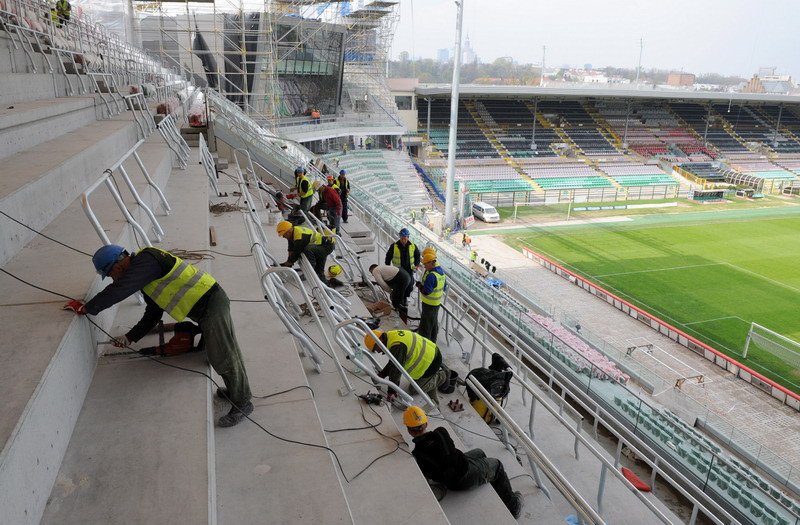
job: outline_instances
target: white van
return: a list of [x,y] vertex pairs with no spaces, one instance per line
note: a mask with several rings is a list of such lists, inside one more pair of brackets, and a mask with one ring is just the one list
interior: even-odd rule
[[496,209],[492,206],[482,202],[475,202],[472,206],[472,214],[477,218],[487,223],[500,221],[500,216]]

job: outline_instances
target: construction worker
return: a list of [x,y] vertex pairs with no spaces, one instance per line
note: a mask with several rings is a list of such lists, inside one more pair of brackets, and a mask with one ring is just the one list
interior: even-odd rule
[[389,246],[384,259],[384,264],[401,268],[407,272],[411,280],[405,293],[403,301],[405,305],[413,289],[414,277],[414,271],[419,268],[421,259],[419,250],[409,239],[410,233],[407,228],[403,228],[398,232],[399,240]]
[[59,20],[59,27],[64,24],[66,24],[70,20],[71,12],[71,7],[70,3],[66,0],[57,0],[55,4],[57,13]]
[[371,150],[372,144],[372,139],[371,137],[367,137],[364,142],[367,150]]
[[347,155],[348,145],[348,144],[346,141],[343,145],[343,155]]
[[394,309],[398,311],[402,320],[407,323],[407,307],[404,301],[405,296],[405,292],[409,285],[411,278],[403,269],[392,266],[374,264],[369,267],[369,271],[375,279],[377,284],[390,295],[392,305]]
[[346,176],[346,172],[344,169],[340,170],[339,175],[335,183],[335,187],[337,187],[342,203],[342,221],[347,224],[348,220],[348,198],[350,190],[350,183]]
[[412,209],[410,213],[411,216],[411,220],[412,224],[415,224],[416,220],[416,210]]
[[336,233],[339,233],[342,210],[342,203],[338,193],[331,185],[323,185],[318,181],[314,181],[312,187],[320,193],[320,204],[325,208],[329,227],[333,229]]
[[414,447],[412,454],[424,476],[435,482],[444,484],[448,490],[461,491],[473,489],[485,483],[490,483],[515,519],[520,516],[524,501],[520,492],[513,490],[501,460],[486,457],[485,452],[478,448],[463,452],[458,449],[446,429],[440,426],[428,432],[428,417],[419,406],[409,406],[404,413],[403,420],[409,434],[413,439]]
[[288,240],[288,259],[280,266],[291,267],[304,255],[308,258],[309,262],[320,279],[325,283],[325,266],[328,255],[333,251],[334,245],[333,240],[316,232],[309,228],[298,226],[293,226],[289,221],[281,221],[276,228],[278,235]]
[[85,304],[72,300],[63,307],[77,313],[95,315],[139,291],[143,294],[147,306],[142,318],[131,330],[111,341],[115,346],[123,347],[144,337],[158,323],[165,311],[179,323],[187,317],[199,325],[210,364],[223,379],[226,389],[218,389],[218,395],[229,400],[233,405],[229,412],[218,420],[218,425],[222,427],[234,426],[254,411],[248,379],[230,315],[229,300],[225,292],[212,276],[168,252],[152,247],[146,247],[131,255],[120,246],[106,245],[97,250],[92,258],[96,270],[103,278],[110,277],[114,281]]
[[300,165],[295,168],[295,186],[293,189],[297,193],[288,194],[286,198],[290,198],[300,197],[300,203],[299,208],[304,212],[308,213],[311,207],[314,190],[306,174],[306,169]]
[[447,286],[444,270],[438,265],[435,252],[432,250],[424,255],[422,260],[425,270],[422,281],[416,285],[420,292],[422,305],[421,318],[417,333],[429,339],[435,343],[437,339],[439,329],[438,322],[439,309]]
[[312,122],[315,124],[319,124],[321,119],[321,115],[318,109],[314,108],[311,113]]
[[340,287],[344,285],[344,283],[338,279],[338,276],[342,274],[344,269],[339,265],[332,265],[327,268],[326,275],[328,279],[327,284],[332,287]]
[[472,250],[471,255],[471,262],[474,263],[477,261],[477,257],[478,255],[476,250]]
[[[441,353],[434,343],[416,333],[409,330],[396,330],[385,332],[378,330],[365,334],[364,341],[366,348],[372,352],[383,352],[374,340],[379,339],[419,386],[421,390],[427,394],[434,403],[438,404],[437,388],[449,380],[450,371],[443,363]],[[390,360],[387,365],[379,372],[378,377],[387,378],[398,386],[402,374]],[[387,393],[388,402],[396,393],[391,387]]]

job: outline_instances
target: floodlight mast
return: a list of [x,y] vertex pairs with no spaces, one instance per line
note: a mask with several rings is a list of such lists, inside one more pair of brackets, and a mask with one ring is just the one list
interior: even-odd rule
[[454,65],[452,81],[451,108],[448,153],[448,163],[445,200],[445,212],[443,228],[453,228],[453,214],[452,210],[453,204],[454,180],[457,130],[458,122],[459,90],[461,55],[461,50],[463,15],[463,6],[464,0],[456,0],[455,3],[457,7],[457,20]]

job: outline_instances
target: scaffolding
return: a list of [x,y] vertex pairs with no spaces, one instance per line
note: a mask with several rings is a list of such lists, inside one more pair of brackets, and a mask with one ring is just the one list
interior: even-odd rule
[[169,67],[173,67],[218,91],[268,128],[273,129],[282,119],[309,116],[315,108],[325,115],[338,116],[355,113],[379,115],[400,125],[396,107],[386,82],[389,49],[398,18],[397,0],[369,0],[324,2],[312,0],[215,0],[211,2],[148,1],[134,2],[139,44]]

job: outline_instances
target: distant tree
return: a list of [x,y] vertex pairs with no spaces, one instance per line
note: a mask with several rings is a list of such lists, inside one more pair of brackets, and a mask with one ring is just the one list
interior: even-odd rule
[[402,51],[399,56],[399,60],[404,63],[409,61],[409,53],[406,51]]

